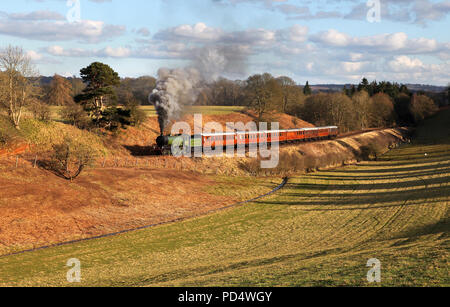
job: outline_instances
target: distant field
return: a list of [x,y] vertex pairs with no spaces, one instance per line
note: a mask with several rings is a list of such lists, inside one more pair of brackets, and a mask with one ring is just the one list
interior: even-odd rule
[[[185,109],[186,113],[200,113],[204,115],[224,115],[229,114],[234,112],[238,112],[242,111],[245,107],[228,106],[192,106]],[[61,120],[61,117],[59,113],[62,108],[63,107],[53,106],[51,108],[52,115],[51,116],[53,120]],[[154,106],[141,106],[141,110],[142,109],[146,112],[147,116],[152,117],[157,116]]]
[[[245,107],[227,106],[191,106],[186,109],[186,113],[200,113],[204,115],[223,115],[230,114],[230,113],[242,111]],[[141,109],[142,109],[146,112],[149,117],[155,116],[157,115],[154,107],[152,106],[142,106]]]
[[[450,286],[449,268],[450,134],[450,109],[429,120],[418,132],[418,137],[413,143],[392,151],[374,162],[292,178],[286,188],[274,196],[257,202],[196,219],[119,236],[39,251],[0,259],[0,285],[42,286],[49,285],[66,285],[67,259],[78,258],[82,262],[82,286],[347,286],[368,286],[366,262],[372,257],[381,260],[381,286]],[[225,186],[220,193],[228,193]]]

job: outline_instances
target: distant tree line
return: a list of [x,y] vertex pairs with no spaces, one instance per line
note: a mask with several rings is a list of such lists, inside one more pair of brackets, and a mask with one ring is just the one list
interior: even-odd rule
[[[198,97],[196,105],[246,106],[255,112],[258,120],[270,121],[272,112],[282,112],[298,117],[317,125],[339,125],[343,131],[362,129],[370,127],[384,127],[415,124],[434,113],[439,106],[449,105],[450,87],[443,93],[411,92],[406,85],[388,82],[369,82],[365,77],[360,84],[342,88],[342,92],[324,93],[313,91],[308,81],[303,87],[287,76],[275,77],[268,73],[251,75],[247,80],[230,80],[223,78],[205,85]],[[145,114],[138,106],[149,104],[148,96],[157,84],[155,78],[147,76],[136,78],[122,78],[108,65],[96,62],[80,70],[80,78],[73,77],[67,78],[56,75],[44,84],[39,82],[39,78],[29,59],[20,47],[9,47],[0,55],[0,107],[5,110],[14,126],[18,128],[25,109],[29,110],[38,120],[50,120],[50,106],[61,106],[61,117],[67,122],[80,128],[88,129],[97,128],[114,131],[142,123],[146,118]]]
[[434,100],[431,93],[413,93],[406,85],[388,82],[370,82],[365,77],[360,84],[349,88],[345,87],[341,92],[327,93],[313,92],[308,82],[303,86],[297,85],[291,78],[283,76],[277,78],[267,73],[250,76],[246,81],[232,81],[225,79],[221,79],[208,85],[199,97],[197,104],[204,105],[224,105],[247,106],[255,112],[259,120],[270,120],[270,113],[275,112],[287,113],[317,125],[339,125],[342,131],[358,130],[373,127],[392,127],[398,125],[413,125],[438,111],[438,105],[448,104],[447,97],[445,102]]

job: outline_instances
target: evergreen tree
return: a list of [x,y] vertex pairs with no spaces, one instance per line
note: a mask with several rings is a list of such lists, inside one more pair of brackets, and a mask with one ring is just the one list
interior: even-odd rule
[[120,79],[118,73],[114,71],[111,67],[102,63],[96,62],[80,70],[82,80],[87,85],[82,94],[76,96],[75,101],[80,103],[84,106],[86,111],[90,113],[95,120],[99,120],[102,112],[108,104],[111,105],[111,102],[116,99],[116,96],[114,87],[120,85]]
[[120,85],[120,79],[118,73],[114,71],[111,67],[102,63],[96,62],[85,68],[81,69],[81,76],[83,80],[87,85],[82,94],[75,97],[75,101],[81,103],[92,118],[94,124],[100,127],[113,131],[120,128],[124,128],[131,123],[131,109],[119,108],[113,104],[117,99],[115,88]]
[[308,96],[312,94],[312,91],[310,86],[309,85],[309,81],[307,81],[305,86],[303,90],[304,95]]

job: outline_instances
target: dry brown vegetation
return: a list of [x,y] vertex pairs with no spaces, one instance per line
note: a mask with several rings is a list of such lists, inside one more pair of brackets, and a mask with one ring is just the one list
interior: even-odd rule
[[287,176],[295,174],[315,171],[320,169],[333,168],[339,166],[352,164],[364,160],[376,159],[376,157],[394,147],[398,144],[406,140],[409,132],[405,129],[385,129],[387,130],[368,132],[360,135],[347,137],[336,140],[310,143],[304,143],[282,147],[280,153],[280,162],[277,168],[271,169],[261,169],[260,159],[256,159],[246,160],[241,162],[241,168],[253,175],[276,175]]
[[[83,174],[71,184],[47,171],[29,166],[25,168],[14,168],[3,161],[0,165],[0,206],[2,213],[0,221],[0,254],[12,251],[76,239],[90,237],[123,230],[199,214],[268,192],[272,188],[277,185],[278,179],[274,179],[235,181],[224,178],[200,175],[192,172],[171,170],[129,169],[122,168],[112,169],[92,169]],[[223,185],[230,186],[239,185],[240,193],[224,194],[217,193]]]

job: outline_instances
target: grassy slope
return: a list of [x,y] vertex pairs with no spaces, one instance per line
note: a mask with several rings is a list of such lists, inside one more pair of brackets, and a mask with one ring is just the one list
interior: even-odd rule
[[261,286],[356,285],[366,286],[367,260],[374,257],[382,262],[382,286],[403,285],[450,285],[448,266],[449,251],[450,147],[450,112],[446,111],[426,123],[413,144],[393,150],[378,161],[291,179],[286,189],[271,198],[201,218],[124,235],[0,259],[0,285],[67,285],[65,263],[70,258],[79,258],[82,263],[83,285],[218,285]]

